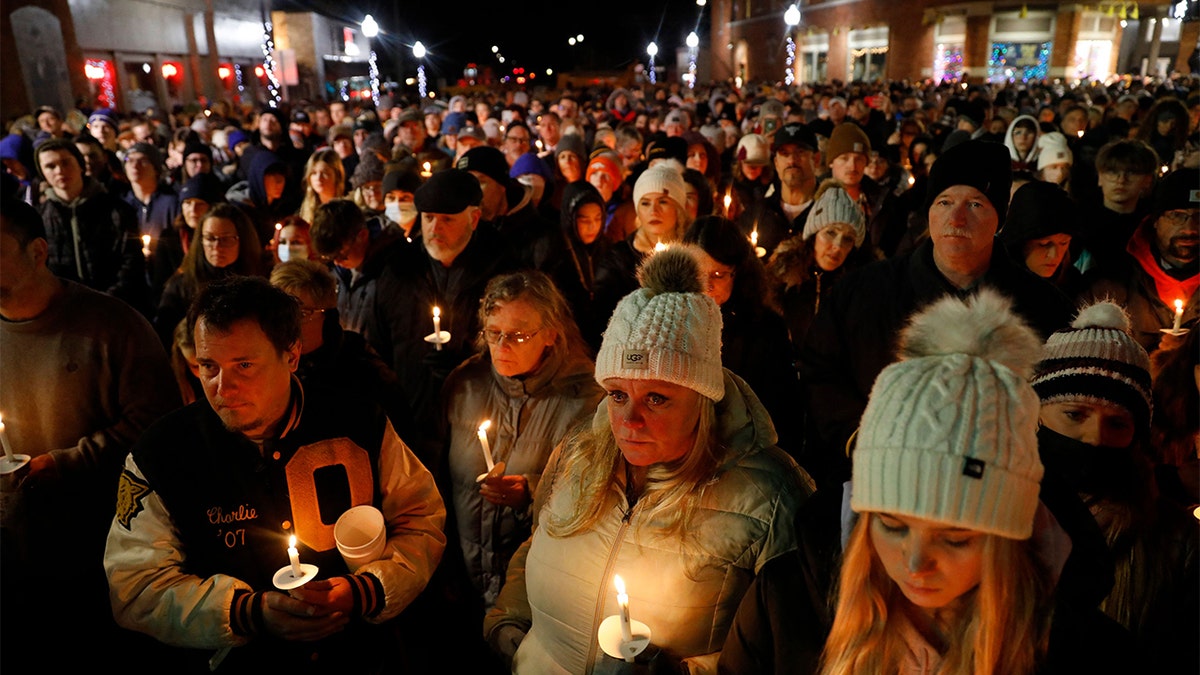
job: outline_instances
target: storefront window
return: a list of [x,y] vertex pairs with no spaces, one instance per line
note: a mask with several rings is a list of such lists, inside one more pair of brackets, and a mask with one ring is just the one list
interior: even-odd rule
[[95,108],[113,108],[117,107],[115,88],[116,84],[114,67],[111,61],[103,59],[87,59],[85,65],[85,74],[89,83],[89,91]]
[[1030,43],[996,42],[992,44],[988,68],[988,77],[990,82],[1041,80],[1047,78],[1051,46],[1052,42]]
[[1074,79],[1091,81],[1095,80],[1104,81],[1110,74],[1110,67],[1112,51],[1112,41],[1090,40],[1079,40],[1076,44],[1073,69]]
[[961,77],[963,70],[963,44],[936,44],[934,63],[934,81],[940,81],[947,79],[954,80]]

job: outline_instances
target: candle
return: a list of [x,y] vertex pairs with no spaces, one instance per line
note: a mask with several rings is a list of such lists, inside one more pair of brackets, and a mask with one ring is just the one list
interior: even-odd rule
[[756,227],[756,223],[754,228],[751,232],[750,239],[752,246],[757,247],[758,239],[758,235]]
[[434,306],[432,312],[434,331],[434,341],[436,350],[441,351],[440,321],[441,313],[439,307]]
[[423,170],[420,175],[424,178],[428,178],[432,176],[431,167],[431,163],[426,161],[423,165]]
[[[629,608],[629,599],[624,582],[620,575],[614,575],[614,585],[617,591],[617,598],[620,614],[622,640],[627,643],[632,641],[632,625]],[[632,657],[626,657],[626,661],[633,661]]]
[[294,578],[298,579],[304,576],[301,566],[296,546],[297,540],[295,535],[291,535],[289,541],[289,546],[287,550],[291,567],[291,571]]
[[5,426],[0,416],[0,444],[2,444],[5,458],[11,462],[15,460],[15,456],[12,450],[5,432]]
[[541,139],[536,139],[535,141],[535,145],[537,149],[538,152],[541,153],[543,149],[543,143]]
[[142,241],[143,245],[142,250],[144,257],[149,258],[151,254],[150,244],[151,242],[151,235],[142,235]]
[[729,216],[731,204],[731,195],[728,189],[723,201],[724,205],[724,212],[727,218]]
[[1084,136],[1084,132],[1083,130],[1079,130],[1076,132],[1078,138],[1082,138]]
[[490,449],[487,435],[487,431],[490,426],[490,420],[484,420],[478,428],[477,435],[482,447],[484,458],[489,472],[493,469],[495,465]]
[[[1178,332],[1181,330],[1181,326],[1183,314],[1184,301],[1180,299],[1174,300],[1175,311],[1175,315],[1173,327],[1173,332]],[[2,425],[0,425],[0,430],[2,430]]]
[[908,184],[910,187],[914,185],[915,181],[915,177],[914,176],[910,174],[908,177]]
[[1165,175],[1169,170],[1169,165],[1165,164],[1160,167],[1160,173],[1161,175]]

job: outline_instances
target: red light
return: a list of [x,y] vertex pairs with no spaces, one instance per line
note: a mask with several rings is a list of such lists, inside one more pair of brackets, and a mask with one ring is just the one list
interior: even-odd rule
[[165,79],[170,79],[175,77],[180,73],[178,68],[175,64],[167,62],[162,65],[162,74]]
[[520,84],[524,84],[526,80],[526,78],[522,76],[521,76],[517,78],[517,82]]
[[219,78],[223,80],[228,78],[233,74],[230,68],[226,66],[222,66],[218,68],[218,72]]

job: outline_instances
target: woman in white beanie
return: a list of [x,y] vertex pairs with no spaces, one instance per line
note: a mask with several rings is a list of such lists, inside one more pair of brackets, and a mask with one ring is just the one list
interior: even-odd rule
[[652,645],[638,659],[677,673],[680,661],[693,673],[712,673],[737,606],[755,574],[767,561],[796,548],[793,518],[812,485],[801,469],[777,448],[770,418],[745,382],[720,366],[721,313],[714,301],[703,293],[697,254],[692,245],[677,244],[651,258],[638,272],[643,287],[622,299],[609,324],[596,359],[595,377],[608,393],[592,420],[557,448],[548,463],[533,504],[536,517],[534,534],[513,557],[505,585],[483,628],[490,643],[512,663],[513,673],[578,674],[610,671],[625,664],[604,654],[596,636],[604,618],[620,613],[613,575],[621,575],[628,592],[628,615],[650,627]]
[[1053,184],[1070,193],[1070,181],[1073,162],[1073,154],[1068,145],[1067,138],[1060,132],[1048,132],[1039,136],[1037,140],[1038,153],[1036,163],[1036,176],[1038,180]]
[[[986,288],[966,302],[952,296],[941,300],[914,317],[902,337],[901,360],[886,368],[875,382],[855,440],[850,507],[858,515],[842,558],[835,617],[821,657],[820,673],[973,673],[977,675],[1015,675],[1047,671],[1048,663],[1080,665],[1071,643],[1051,645],[1051,617],[1061,612],[1055,635],[1074,635],[1063,624],[1072,617],[1054,606],[1053,587],[1065,559],[1043,534],[1052,518],[1039,504],[1039,488],[1044,470],[1038,454],[1038,398],[1028,381],[1041,348],[1036,333],[1013,313],[1010,300]],[[1121,655],[1106,653],[1115,664]]]
[[783,241],[772,254],[766,267],[777,287],[777,293],[793,346],[799,350],[822,301],[845,273],[877,259],[874,251],[864,244],[866,237],[866,221],[862,206],[850,196],[839,181],[827,179],[820,186],[815,194],[813,207],[800,234]]
[[636,215],[634,231],[619,242],[615,243],[598,262],[595,272],[595,307],[605,321],[620,299],[637,288],[636,269],[648,256],[680,239],[692,220],[687,208],[687,185],[682,174],[682,168],[673,162],[665,162],[644,170],[635,181],[632,202]]

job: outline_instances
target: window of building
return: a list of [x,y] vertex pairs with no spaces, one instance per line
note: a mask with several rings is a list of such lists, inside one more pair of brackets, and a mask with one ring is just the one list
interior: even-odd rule
[[818,83],[826,81],[827,71],[827,61],[829,46],[829,33],[811,33],[802,37],[800,43],[800,62],[799,75],[801,83]]
[[933,70],[934,81],[940,81],[947,79],[957,79],[962,76],[966,26],[966,17],[962,15],[942,16],[935,28]]
[[850,78],[853,82],[859,80],[868,82],[885,79],[886,73],[886,58],[888,50],[888,26],[880,26],[859,30],[851,30],[848,35],[849,65]]
[[988,79],[992,82],[1041,80],[1047,78],[1051,51],[1055,18],[1053,12],[1029,12],[1023,18],[1017,11],[995,15],[991,29],[991,46],[988,65]]

